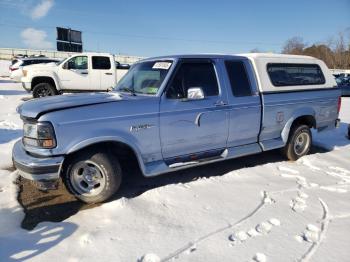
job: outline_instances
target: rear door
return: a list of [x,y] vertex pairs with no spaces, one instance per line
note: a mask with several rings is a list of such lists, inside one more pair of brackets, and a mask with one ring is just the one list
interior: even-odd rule
[[258,142],[258,136],[260,131],[261,113],[261,102],[253,69],[248,59],[233,59],[224,61],[224,66],[227,72],[226,79],[228,94],[228,102],[230,107],[229,118],[229,132],[227,146],[231,147],[251,144]]
[[115,85],[115,75],[116,69],[111,65],[114,65],[113,61],[110,60],[112,59],[108,56],[92,56],[92,70],[91,74],[92,84],[97,87],[95,88],[98,90],[107,90],[113,88]]
[[[215,60],[200,59],[192,60],[184,59],[179,62],[171,80],[169,82],[165,92],[162,96],[160,104],[160,132],[163,158],[170,164],[175,163],[185,162],[206,157],[210,157],[221,154],[225,148],[228,134],[228,125],[227,94],[217,72],[218,68]],[[187,90],[190,88],[201,88],[204,94],[204,98],[199,100],[192,100],[187,98]]]

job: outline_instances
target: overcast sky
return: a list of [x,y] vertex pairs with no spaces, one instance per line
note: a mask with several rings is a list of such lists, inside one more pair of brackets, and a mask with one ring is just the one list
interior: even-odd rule
[[191,0],[161,0],[108,1],[60,0],[0,0],[0,47],[26,47],[38,49],[56,49],[56,26],[67,27],[83,31],[84,49],[90,51],[101,51],[133,55],[148,56],[179,53],[197,53],[201,52],[232,53],[248,52],[256,48],[262,51],[268,51],[279,52],[287,39],[296,36],[302,37],[307,43],[324,42],[339,32],[343,32],[350,37],[350,0],[310,0],[306,1],[298,0],[265,0],[224,1],[216,0],[207,1]]

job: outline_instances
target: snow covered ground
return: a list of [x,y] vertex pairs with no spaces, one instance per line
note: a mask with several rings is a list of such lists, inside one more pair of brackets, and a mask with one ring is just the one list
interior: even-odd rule
[[314,134],[314,144],[320,145],[331,151],[315,153],[305,157],[296,162],[285,161],[271,153],[260,154],[252,157],[242,158],[170,174],[165,185],[157,178],[148,180],[155,184],[152,188],[134,196],[125,196],[97,207],[81,211],[62,222],[56,223],[46,222],[40,223],[32,232],[20,228],[24,214],[16,199],[17,188],[12,182],[17,173],[9,171],[11,166],[11,149],[13,144],[21,135],[21,122],[14,109],[22,102],[22,98],[28,96],[21,88],[20,84],[12,83],[4,78],[0,78],[0,261],[150,261],[349,261],[350,248],[350,140],[345,138],[346,123],[350,123],[350,98],[344,98],[341,114],[342,126],[337,130],[322,134]]
[[7,60],[0,60],[0,77],[8,77],[10,74],[9,69],[10,64],[11,66],[11,61]]

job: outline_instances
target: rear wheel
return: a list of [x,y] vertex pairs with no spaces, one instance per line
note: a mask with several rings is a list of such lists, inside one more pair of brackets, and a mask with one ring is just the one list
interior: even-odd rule
[[122,173],[120,165],[116,158],[105,152],[100,152],[86,151],[81,153],[69,161],[64,177],[64,182],[69,191],[77,198],[82,201],[88,203],[96,203],[105,201],[118,191],[122,180]]
[[308,154],[311,148],[312,142],[312,137],[310,129],[307,125],[300,125],[292,128],[286,145],[284,149],[284,153],[288,159],[294,161],[298,159],[303,156]]
[[55,87],[48,83],[38,83],[33,89],[33,97],[36,98],[44,97],[49,96],[53,96],[58,94],[58,93]]

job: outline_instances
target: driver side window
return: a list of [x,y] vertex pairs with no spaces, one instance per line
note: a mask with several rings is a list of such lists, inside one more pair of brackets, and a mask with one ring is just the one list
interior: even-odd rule
[[66,68],[71,69],[84,70],[88,69],[88,60],[87,56],[78,56],[70,59],[67,63],[68,63],[68,67]]
[[219,89],[215,71],[213,63],[208,62],[186,62],[181,64],[174,77],[170,84],[166,93],[166,97],[170,99],[182,99],[187,98],[187,91],[189,88],[200,87],[203,91],[205,97],[210,96],[217,96],[219,93]]

